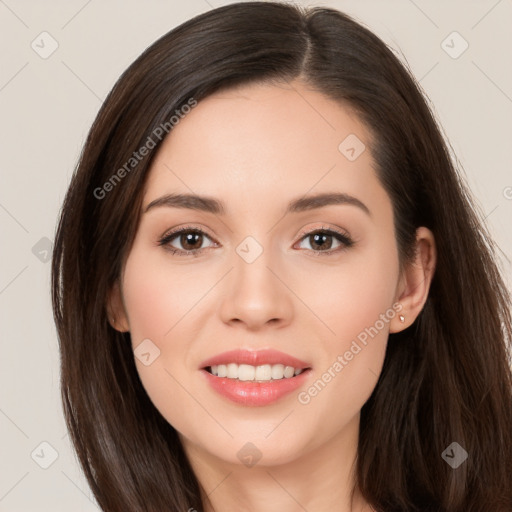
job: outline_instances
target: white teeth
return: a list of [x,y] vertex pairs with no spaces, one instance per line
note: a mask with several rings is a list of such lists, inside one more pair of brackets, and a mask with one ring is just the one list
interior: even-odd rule
[[241,364],[238,368],[238,379],[242,381],[247,381],[254,380],[256,368],[252,366],[245,364]]
[[275,380],[284,378],[284,365],[280,364],[277,364],[272,366],[271,377]]
[[284,377],[286,378],[290,378],[294,376],[294,372],[295,370],[294,368],[290,366],[286,366],[284,370]]
[[264,381],[277,380],[285,378],[291,378],[302,373],[302,369],[286,366],[282,364],[253,366],[245,364],[238,365],[234,363],[224,365],[214,365],[210,367],[212,374],[219,377],[226,377],[232,379],[237,379],[241,381]]
[[225,375],[229,378],[235,379],[238,378],[238,365],[234,363],[231,363],[227,365],[227,375]]
[[267,364],[268,365],[261,365],[256,367],[255,378],[255,380],[259,380],[264,381],[270,380],[272,375],[271,365]]

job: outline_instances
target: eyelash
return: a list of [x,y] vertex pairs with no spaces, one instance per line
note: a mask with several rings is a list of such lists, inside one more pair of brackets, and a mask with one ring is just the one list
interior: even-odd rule
[[[302,233],[299,242],[300,242],[307,237],[317,234],[326,234],[332,236],[340,242],[342,246],[333,250],[321,251],[309,249],[315,256],[330,256],[346,250],[354,245],[354,241],[345,233],[331,228],[327,228],[322,226],[322,227],[308,232]],[[158,246],[165,246],[165,249],[179,256],[191,256],[196,257],[200,256],[204,249],[192,250],[185,250],[177,249],[168,245],[170,242],[178,236],[184,233],[191,233],[204,235],[211,239],[207,233],[197,228],[190,226],[186,226],[184,227],[166,234],[158,241]]]

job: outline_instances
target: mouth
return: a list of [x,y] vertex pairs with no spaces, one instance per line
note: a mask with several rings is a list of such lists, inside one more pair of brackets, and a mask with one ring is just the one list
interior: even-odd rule
[[250,406],[264,406],[275,402],[302,386],[307,382],[312,371],[311,365],[285,353],[274,350],[251,351],[240,349],[220,354],[203,362],[199,368],[204,376],[207,384],[218,394],[239,405]]

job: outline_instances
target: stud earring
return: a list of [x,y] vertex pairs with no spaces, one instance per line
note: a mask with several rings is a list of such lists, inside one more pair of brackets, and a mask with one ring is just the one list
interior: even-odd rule
[[402,323],[406,322],[405,321],[405,317],[403,315],[399,315],[399,318]]

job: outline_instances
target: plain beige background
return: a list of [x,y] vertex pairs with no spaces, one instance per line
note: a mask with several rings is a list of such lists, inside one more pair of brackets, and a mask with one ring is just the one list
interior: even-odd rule
[[[51,250],[57,216],[85,136],[105,96],[124,69],[151,43],[175,26],[200,13],[231,2],[219,0],[151,1],[74,0],[32,1],[0,0],[0,39],[2,47],[0,74],[1,152],[0,224],[2,232],[0,287],[1,365],[0,430],[1,434],[0,511],[93,511],[98,509],[73,453],[64,423],[60,401],[58,344],[52,315],[49,290]],[[404,57],[434,106],[435,111],[494,238],[502,250],[501,260],[510,289],[512,241],[510,226],[512,207],[511,143],[512,139],[512,73],[510,68],[512,5],[508,0],[454,1],[397,0],[389,1],[333,1],[296,3],[337,7],[365,24]]]

